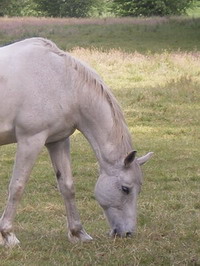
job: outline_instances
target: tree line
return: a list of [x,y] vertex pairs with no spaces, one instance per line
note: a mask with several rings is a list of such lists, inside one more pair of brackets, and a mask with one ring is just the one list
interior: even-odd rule
[[65,17],[90,17],[113,16],[162,16],[179,15],[184,14],[189,7],[191,7],[195,0],[0,0],[0,16],[36,16]]

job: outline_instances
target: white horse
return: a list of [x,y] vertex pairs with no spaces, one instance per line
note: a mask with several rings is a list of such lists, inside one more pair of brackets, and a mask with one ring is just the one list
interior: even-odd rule
[[136,200],[142,181],[140,165],[144,163],[151,157],[152,152],[140,158],[136,158],[136,151],[133,150],[130,136],[122,113],[114,97],[96,72],[69,54],[62,51],[51,41],[40,38],[31,38],[0,48],[0,145],[12,143],[17,143],[17,151],[12,176],[9,187],[9,194],[7,204],[0,220],[0,241],[1,245],[13,246],[19,243],[13,231],[13,223],[17,207],[22,195],[31,171],[37,157],[44,145],[48,148],[60,190],[63,196],[66,209],[69,234],[69,238],[73,243],[79,240],[84,241],[92,239],[83,229],[75,203],[75,194],[70,165],[70,154],[69,136],[77,129],[82,132],[92,146],[100,166],[100,176],[97,182],[95,190],[96,198],[104,211],[112,230],[111,235],[129,236],[134,232],[136,224]]

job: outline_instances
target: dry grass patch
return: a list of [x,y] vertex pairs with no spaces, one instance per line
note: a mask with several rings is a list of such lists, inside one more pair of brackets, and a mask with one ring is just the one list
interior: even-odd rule
[[161,17],[147,18],[127,18],[129,17],[121,18],[47,18],[43,17],[39,18],[33,17],[13,17],[11,18],[3,17],[1,18],[0,19],[0,25],[1,29],[6,30],[8,30],[25,26],[29,26],[56,25],[102,25],[121,24],[125,24],[146,25],[155,25],[167,22],[170,19]]
[[121,89],[125,87],[143,88],[144,89],[148,87],[165,86],[171,83],[185,82],[187,80],[190,82],[200,82],[200,52],[192,53],[181,53],[183,52],[170,53],[166,51],[162,54],[144,55],[137,52],[133,53],[128,53],[118,50],[111,50],[107,52],[104,52],[98,49],[86,49],[78,47],[72,50],[72,53],[77,57],[91,65],[103,76],[106,82],[110,84],[113,90]]

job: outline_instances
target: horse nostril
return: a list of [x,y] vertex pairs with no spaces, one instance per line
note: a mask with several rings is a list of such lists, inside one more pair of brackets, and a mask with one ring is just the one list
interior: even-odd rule
[[131,232],[127,232],[126,235],[126,237],[131,237],[132,235],[132,233]]
[[113,231],[113,235],[117,235],[118,234],[117,229],[114,229]]
[[112,236],[116,237],[114,236],[125,237],[131,237],[132,236],[132,232],[128,231],[129,232],[124,232],[124,233],[118,230],[118,228],[114,228],[116,229],[113,229],[112,234]]

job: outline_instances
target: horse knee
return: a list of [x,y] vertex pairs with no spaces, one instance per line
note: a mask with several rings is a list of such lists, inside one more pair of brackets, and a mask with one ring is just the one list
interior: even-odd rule
[[60,191],[63,195],[64,197],[69,198],[70,198],[70,199],[75,197],[75,190],[73,182],[66,182],[65,180],[59,179],[58,182]]
[[75,197],[75,190],[73,185],[71,186],[70,184],[70,186],[66,184],[64,184],[63,183],[62,188],[60,188],[62,193],[67,199],[71,199]]

